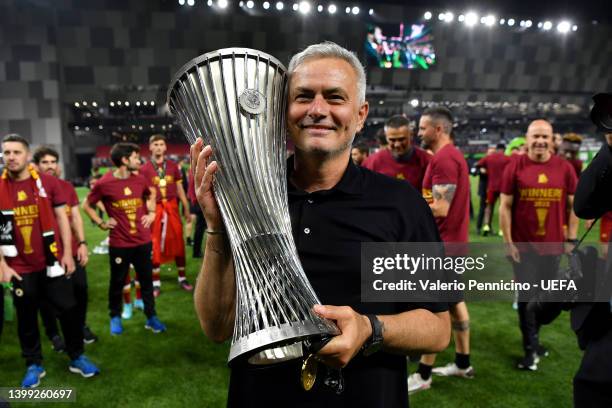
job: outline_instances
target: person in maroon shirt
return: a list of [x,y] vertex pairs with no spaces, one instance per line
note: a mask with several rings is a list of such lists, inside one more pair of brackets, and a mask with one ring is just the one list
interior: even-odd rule
[[481,232],[486,236],[492,230],[491,222],[496,202],[500,194],[500,184],[503,173],[506,166],[510,160],[510,158],[504,154],[505,148],[505,144],[501,143],[496,146],[495,152],[487,155],[476,163],[476,167],[484,171],[487,175],[487,181],[486,204],[484,218],[484,225]]
[[[503,174],[501,188],[500,223],[509,256],[511,260],[516,280],[523,282],[537,283],[542,279],[552,279],[556,274],[560,258],[564,250],[562,242],[568,239],[571,243],[576,241],[578,221],[572,209],[577,180],[574,170],[568,162],[558,156],[552,154],[553,132],[551,124],[544,120],[535,120],[529,125],[526,136],[527,154],[519,156],[508,164]],[[540,357],[547,355],[547,350],[539,344],[538,334],[540,325],[534,313],[527,308],[527,303],[537,292],[519,293],[518,313],[525,357],[518,362],[518,368],[535,371]],[[563,228],[566,219],[570,219],[567,238]],[[559,244],[538,245],[546,243],[559,243]]]
[[365,145],[361,144],[357,144],[352,147],[351,152],[351,157],[354,163],[359,166],[363,165],[364,161],[368,158],[369,154],[369,150]]
[[[85,267],[88,261],[88,248],[85,240],[83,223],[80,211],[80,203],[75,189],[71,182],[60,179],[60,169],[58,164],[59,152],[47,146],[41,146],[33,153],[33,161],[40,172],[55,177],[66,197],[66,213],[72,232],[72,252],[75,259],[75,272],[72,278],[74,285],[74,294],[77,304],[79,319],[82,323],[85,344],[94,343],[98,339],[91,331],[86,323],[88,296],[87,276]],[[51,308],[41,308],[41,316],[48,337],[52,342],[54,349],[61,352],[65,347],[57,326],[56,317]]]
[[559,154],[565,158],[572,166],[576,173],[577,177],[579,177],[583,167],[583,162],[578,157],[582,141],[582,137],[580,135],[573,133],[568,133],[563,136],[562,142],[559,150]]
[[389,148],[387,149],[382,149],[369,157],[362,165],[371,170],[391,177],[408,181],[417,191],[421,191],[422,187],[422,182],[430,157],[426,152],[412,144],[412,133],[409,120],[400,114],[387,119],[384,129]]
[[166,158],[165,154],[167,149],[165,138],[162,134],[156,134],[150,137],[149,146],[151,153],[151,160],[146,162],[140,169],[140,174],[155,187],[157,200],[156,207],[156,219],[151,227],[153,247],[153,275],[154,297],[159,296],[161,290],[160,267],[161,263],[175,262],[178,274],[178,283],[181,288],[192,292],[193,288],[186,278],[185,271],[185,246],[183,236],[183,229],[179,212],[179,199],[183,207],[183,213],[186,221],[190,220],[190,209],[183,186],[182,173],[177,164],[173,161]]
[[33,165],[28,164],[29,143],[19,135],[7,135],[2,142],[3,158],[5,165],[0,182],[0,205],[2,212],[8,220],[7,225],[2,229],[0,267],[2,274],[0,281],[11,281],[13,285],[13,298],[17,315],[19,342],[28,368],[21,387],[36,387],[46,373],[42,365],[42,356],[38,323],[38,312],[40,308],[52,308],[58,315],[66,340],[66,350],[71,360],[68,370],[90,378],[100,372],[83,354],[83,327],[78,317],[72,277],[75,269],[72,253],[70,228],[65,208],[65,197],[56,178],[37,172]]
[[[155,218],[155,189],[143,176],[133,174],[140,166],[139,146],[129,143],[117,143],[112,148],[110,154],[116,169],[108,172],[96,183],[83,204],[83,208],[94,223],[104,230],[110,230],[109,237],[110,282],[109,287],[110,331],[112,335],[119,335],[123,333],[121,318],[122,293],[125,280],[130,264],[134,266],[140,282],[145,314],[147,318],[146,328],[158,333],[165,331],[167,327],[156,317],[152,280],[152,265],[151,256],[152,248],[150,227]],[[101,219],[96,210],[96,204],[101,200],[109,216],[108,222]]]
[[[423,195],[429,204],[435,218],[443,243],[467,243],[469,223],[469,170],[464,156],[453,144],[451,136],[453,121],[452,113],[446,107],[435,107],[424,110],[419,122],[419,134],[425,146],[431,149],[434,153],[423,180]],[[444,366],[432,370],[437,354],[423,354],[417,372],[411,375],[408,382],[409,393],[430,388],[432,373],[443,376],[457,376],[471,379],[474,375],[474,370],[470,363],[470,347],[469,314],[466,302],[449,303],[449,309],[455,342],[455,361]],[[447,249],[447,255],[464,255],[463,249],[456,245]]]

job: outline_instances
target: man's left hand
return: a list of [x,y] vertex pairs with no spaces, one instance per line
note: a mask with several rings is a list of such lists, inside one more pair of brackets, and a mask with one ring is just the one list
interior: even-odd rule
[[88,262],[88,249],[86,245],[82,244],[78,246],[76,255],[80,266],[85,267]]
[[153,212],[150,213],[141,217],[141,221],[142,225],[146,228],[148,228],[151,226],[155,219],[155,213]]
[[64,269],[66,273],[66,275],[70,275],[74,273],[75,269],[74,259],[73,259],[72,255],[63,254],[62,258],[61,259],[61,265]]
[[336,368],[341,368],[346,366],[361,349],[363,345],[371,335],[372,330],[370,321],[367,317],[358,313],[351,308],[347,306],[315,305],[313,309],[316,314],[322,317],[335,321],[341,333],[330,341],[317,353],[318,359],[327,365]]

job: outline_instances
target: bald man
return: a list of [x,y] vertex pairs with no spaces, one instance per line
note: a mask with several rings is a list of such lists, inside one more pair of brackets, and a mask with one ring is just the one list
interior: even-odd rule
[[[538,283],[542,279],[547,280],[555,277],[561,255],[571,250],[576,240],[578,221],[572,209],[577,182],[575,171],[567,161],[553,154],[553,129],[550,123],[544,120],[535,120],[528,127],[526,138],[527,154],[518,156],[505,167],[501,185],[500,223],[509,257],[512,263],[515,279],[520,282]],[[537,319],[535,314],[526,307],[528,302],[537,292],[522,292],[519,297],[518,314],[525,355],[518,363],[518,369],[535,371],[541,357],[548,355],[547,349],[539,343],[539,330],[541,323]],[[570,219],[566,237],[563,227],[566,219]]]

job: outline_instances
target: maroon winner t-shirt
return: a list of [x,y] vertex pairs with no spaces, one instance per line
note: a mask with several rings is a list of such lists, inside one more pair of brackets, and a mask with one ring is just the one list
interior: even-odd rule
[[[156,187],[156,201],[161,202],[163,198],[169,201],[173,200],[178,197],[177,184],[182,183],[182,174],[178,166],[174,161],[166,159],[162,165],[157,168],[151,161],[147,161],[140,169],[140,174]],[[160,176],[160,173],[164,175],[163,180]]]
[[500,191],[501,181],[506,165],[510,162],[510,158],[503,153],[499,152],[495,152],[488,155],[481,159],[477,164],[477,166],[485,168],[487,170],[488,182],[488,190],[497,193]]
[[417,147],[412,147],[412,156],[405,162],[401,162],[396,160],[388,149],[383,149],[367,158],[363,163],[363,167],[367,168],[375,172],[383,174],[393,178],[405,180],[409,182],[418,191],[422,191],[422,181],[427,167],[431,159],[429,154]]
[[122,248],[139,246],[151,242],[151,235],[150,228],[145,228],[141,222],[141,217],[147,214],[145,199],[151,194],[148,188],[152,186],[143,176],[131,174],[127,179],[120,179],[114,176],[112,170],[103,176],[94,186],[87,198],[90,205],[94,206],[98,201],[102,201],[109,216],[117,220],[117,225],[109,233],[109,246]]
[[469,219],[469,196],[470,192],[469,181],[469,174],[467,164],[461,152],[452,144],[447,144],[434,154],[424,176],[423,185],[423,195],[428,203],[433,203],[432,189],[434,185],[441,185],[452,184],[456,185],[456,190],[446,217],[436,217],[436,221],[443,242],[468,243]]
[[[563,226],[565,222],[567,209],[566,205],[567,195],[573,195],[576,189],[577,179],[574,169],[567,161],[557,156],[553,156],[547,161],[542,163],[531,160],[527,155],[522,155],[511,161],[506,168],[501,182],[501,193],[513,196],[512,221],[511,227],[512,239],[515,243],[528,242],[564,242]],[[537,251],[542,254],[547,251]]]
[[[38,191],[31,177],[21,181],[13,181],[9,177],[8,181],[12,194],[12,200],[14,204],[15,244],[18,253],[17,257],[6,257],[7,264],[19,274],[26,274],[46,270],[46,260],[39,215],[39,209],[37,201]],[[57,207],[65,204],[66,200],[57,178],[44,174],[39,174],[43,187],[52,206]],[[53,217],[55,240],[61,253],[61,238],[55,217]]]

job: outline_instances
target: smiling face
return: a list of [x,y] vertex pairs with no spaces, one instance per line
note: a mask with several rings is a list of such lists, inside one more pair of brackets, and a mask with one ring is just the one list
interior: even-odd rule
[[411,150],[412,136],[411,129],[407,126],[402,126],[398,128],[389,127],[385,127],[385,135],[391,152],[394,157],[398,157],[403,155],[407,153]]
[[529,157],[534,160],[546,160],[550,157],[553,145],[553,129],[549,122],[542,120],[535,120],[529,125],[526,136],[526,144]]
[[289,85],[288,116],[288,126],[290,135],[297,149],[305,153],[328,156],[335,156],[349,151],[355,135],[362,128],[368,113],[368,104],[359,100],[358,94],[356,73],[350,64],[342,59],[332,58],[309,59],[296,68],[291,75]]

